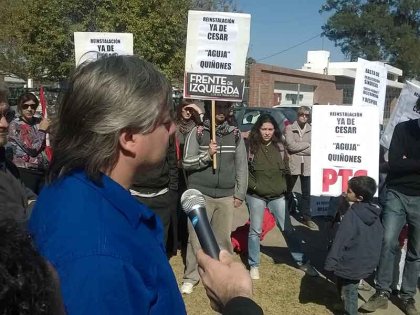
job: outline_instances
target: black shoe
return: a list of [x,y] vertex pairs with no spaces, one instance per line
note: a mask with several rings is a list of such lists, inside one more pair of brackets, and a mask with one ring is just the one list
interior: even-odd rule
[[408,298],[410,299],[402,300],[402,304],[401,307],[404,313],[408,315],[420,315],[420,314],[416,308],[415,305],[415,300],[412,298]]
[[360,309],[369,312],[373,312],[379,308],[382,309],[387,309],[388,305],[388,300],[390,296],[389,292],[385,291],[378,290],[370,297],[368,301],[361,306]]
[[393,297],[397,297],[398,299],[400,292],[398,289],[393,289],[391,292],[391,296]]
[[312,277],[316,277],[319,276],[319,275],[315,268],[311,265],[309,261],[303,264],[298,264],[298,268],[303,271],[308,275]]

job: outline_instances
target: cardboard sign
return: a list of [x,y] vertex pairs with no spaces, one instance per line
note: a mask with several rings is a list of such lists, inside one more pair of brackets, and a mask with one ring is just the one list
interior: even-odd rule
[[416,103],[420,96],[420,86],[408,81],[407,81],[404,87],[401,92],[396,105],[392,113],[389,121],[381,138],[381,145],[388,149],[390,145],[394,129],[397,124],[401,122],[407,121],[413,119],[420,119],[420,111],[416,107]]
[[387,70],[384,64],[368,61],[358,57],[358,62],[356,75],[354,89],[353,106],[377,106],[379,109],[379,123],[383,124],[383,117],[385,101],[385,97],[387,84]]
[[313,107],[312,117],[311,164],[311,195],[318,196],[338,196],[343,192],[347,191],[347,183],[349,179],[355,176],[369,175],[378,183],[379,169],[379,138],[378,107],[372,106],[354,107],[356,106],[318,105]]
[[133,55],[133,34],[129,33],[116,33],[94,32],[74,32],[75,54],[75,61],[77,66],[85,61],[89,60],[93,61],[104,55]]
[[245,66],[250,34],[250,14],[218,12],[200,11],[189,11],[185,66],[184,93],[184,98],[211,99],[234,101],[241,101],[243,97],[243,93],[245,80]]

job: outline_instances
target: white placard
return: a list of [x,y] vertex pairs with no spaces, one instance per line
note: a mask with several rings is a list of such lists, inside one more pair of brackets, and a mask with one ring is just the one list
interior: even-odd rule
[[184,87],[184,98],[213,99],[235,101],[241,101],[243,97],[243,92],[245,80],[245,66],[248,49],[250,34],[250,21],[251,17],[249,14],[220,12],[200,11],[189,11],[186,51]]
[[417,101],[420,97],[420,86],[417,85],[411,82],[407,81],[402,90],[399,97],[396,105],[392,113],[388,123],[383,134],[381,138],[381,145],[388,149],[390,145],[394,129],[397,124],[401,122],[407,121],[412,119],[416,119],[420,118],[420,111],[415,106]]
[[379,123],[383,124],[383,118],[387,81],[387,69],[383,63],[371,62],[361,58],[358,58],[358,62],[355,81],[353,99],[353,106],[377,106],[379,109]]
[[372,106],[354,107],[356,106],[318,105],[312,107],[312,120],[311,159],[311,195],[318,196],[338,196],[347,190],[347,183],[349,179],[355,176],[369,175],[378,183],[379,169],[379,138],[378,107]]
[[133,55],[133,34],[129,33],[116,33],[94,32],[74,32],[75,56],[76,66],[77,66],[87,60],[95,60],[102,55]]

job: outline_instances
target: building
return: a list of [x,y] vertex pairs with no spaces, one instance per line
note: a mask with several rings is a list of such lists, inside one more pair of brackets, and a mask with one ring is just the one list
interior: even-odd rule
[[[327,51],[308,51],[307,56],[307,61],[300,70],[296,70],[275,66],[256,63],[251,65],[250,70],[250,81],[248,103],[249,106],[261,106],[270,107],[276,105],[311,105],[315,103],[322,104],[335,104],[339,105],[352,103],[355,76],[356,74],[357,62],[330,62],[330,53]],[[384,117],[385,119],[389,118],[392,105],[395,103],[404,84],[398,81],[399,77],[402,76],[402,70],[386,64],[385,65],[388,71],[388,75],[386,99]]]

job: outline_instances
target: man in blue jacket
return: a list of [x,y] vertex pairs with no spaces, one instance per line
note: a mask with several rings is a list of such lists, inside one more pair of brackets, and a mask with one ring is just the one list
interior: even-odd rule
[[[109,56],[80,66],[70,80],[69,87],[58,110],[53,143],[54,155],[49,172],[49,183],[43,190],[34,209],[30,222],[30,228],[39,251],[55,268],[60,278],[62,296],[67,314],[141,314],[158,315],[186,313],[184,304],[165,252],[161,222],[151,210],[131,196],[129,189],[136,175],[159,165],[166,155],[169,139],[174,134],[175,128],[171,116],[171,87],[166,78],[149,63],[135,56]],[[234,286],[228,296],[232,299],[239,290]],[[233,276],[228,282],[235,284],[237,279]],[[251,302],[247,294],[246,301]]]

